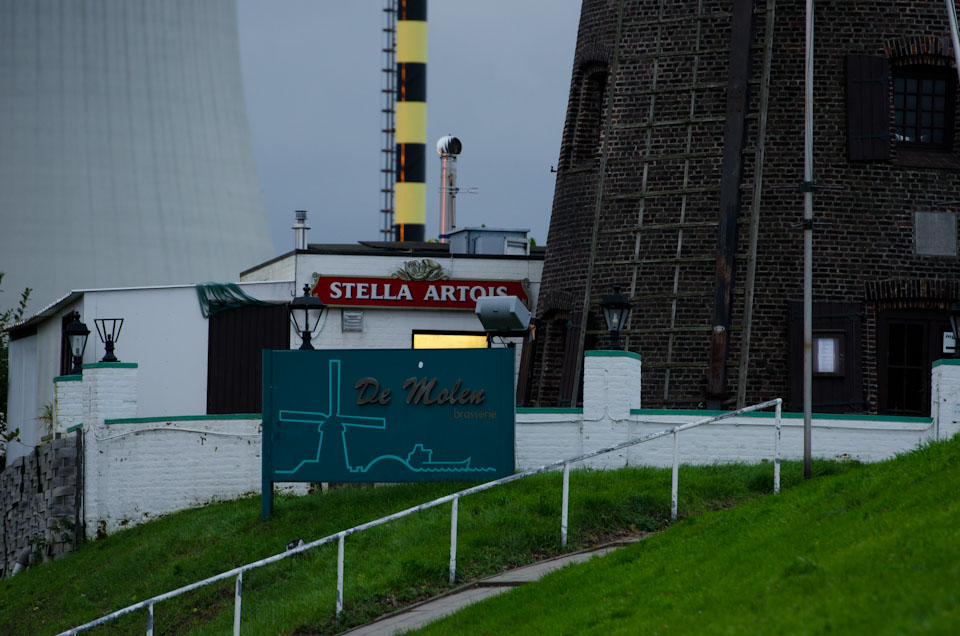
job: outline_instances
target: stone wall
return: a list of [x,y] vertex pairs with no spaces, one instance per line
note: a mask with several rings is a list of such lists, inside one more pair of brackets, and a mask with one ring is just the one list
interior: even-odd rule
[[31,564],[61,556],[73,550],[82,537],[82,530],[78,528],[80,499],[78,495],[78,463],[80,440],[79,435],[71,435],[36,448],[34,452],[12,462],[0,475],[0,578],[9,576],[20,553],[26,548],[31,548]]

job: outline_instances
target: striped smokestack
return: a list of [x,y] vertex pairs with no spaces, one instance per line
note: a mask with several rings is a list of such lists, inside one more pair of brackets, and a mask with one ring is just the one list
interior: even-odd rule
[[426,198],[425,177],[426,135],[426,77],[427,43],[426,0],[399,0],[396,41],[397,76],[396,130],[396,168],[394,234],[397,241],[423,241],[425,237]]

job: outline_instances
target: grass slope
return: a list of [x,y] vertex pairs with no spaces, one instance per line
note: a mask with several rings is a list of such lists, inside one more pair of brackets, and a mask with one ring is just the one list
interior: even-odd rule
[[[276,512],[268,522],[259,520],[259,496],[178,513],[88,544],[67,558],[35,567],[0,583],[0,634],[33,635],[53,634],[144,599],[284,550],[285,543],[299,536],[309,541],[461,489],[465,485],[448,483],[337,490],[324,495],[279,498]],[[448,587],[449,507],[444,506],[346,539],[345,614],[339,628],[335,622],[336,544],[244,574],[243,631],[250,634],[326,634],[366,621]],[[533,477],[459,501],[458,584],[512,566],[559,553],[560,473]],[[659,530],[669,516],[670,474],[668,470],[626,469],[617,471],[574,471],[571,476],[570,551],[620,534]],[[756,498],[772,489],[772,465],[687,467],[681,470],[680,513],[684,518]],[[157,634],[229,634],[233,618],[233,581],[226,581],[155,606]],[[145,612],[139,611],[92,632],[96,634],[143,634]],[[858,471],[856,464],[815,463],[818,472]],[[785,464],[784,487],[800,482],[800,465]]]
[[685,521],[650,539],[578,568],[566,568],[540,582],[476,605],[417,633],[428,634],[539,634],[798,633],[960,633],[960,438],[887,461],[801,484],[776,497],[761,498],[729,510],[711,512]]

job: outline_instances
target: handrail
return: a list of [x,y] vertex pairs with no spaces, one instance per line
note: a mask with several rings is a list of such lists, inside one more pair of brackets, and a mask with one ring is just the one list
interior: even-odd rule
[[343,605],[344,540],[347,536],[385,524],[452,501],[451,528],[450,583],[454,582],[456,567],[456,537],[458,501],[462,497],[484,491],[557,468],[563,468],[563,486],[561,520],[561,545],[566,547],[567,539],[569,488],[569,465],[604,454],[620,450],[670,435],[674,435],[674,453],[671,500],[671,519],[676,521],[678,492],[678,432],[758,410],[775,407],[774,494],[779,493],[780,485],[781,397],[771,400],[644,435],[618,444],[557,461],[440,497],[430,501],[338,532],[275,555],[246,564],[131,605],[89,622],[62,632],[57,636],[72,636],[141,609],[147,609],[147,636],[153,636],[153,605],[216,582],[236,577],[234,635],[239,636],[243,572],[271,564],[334,541],[338,541],[338,565],[336,614],[339,619]]

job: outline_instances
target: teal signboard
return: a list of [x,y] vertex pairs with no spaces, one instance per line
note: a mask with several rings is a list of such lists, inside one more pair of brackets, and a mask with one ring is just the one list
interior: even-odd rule
[[263,351],[263,423],[262,468],[264,517],[270,512],[274,482],[393,482],[496,479],[514,473],[514,349],[464,349],[456,350],[365,350]]

